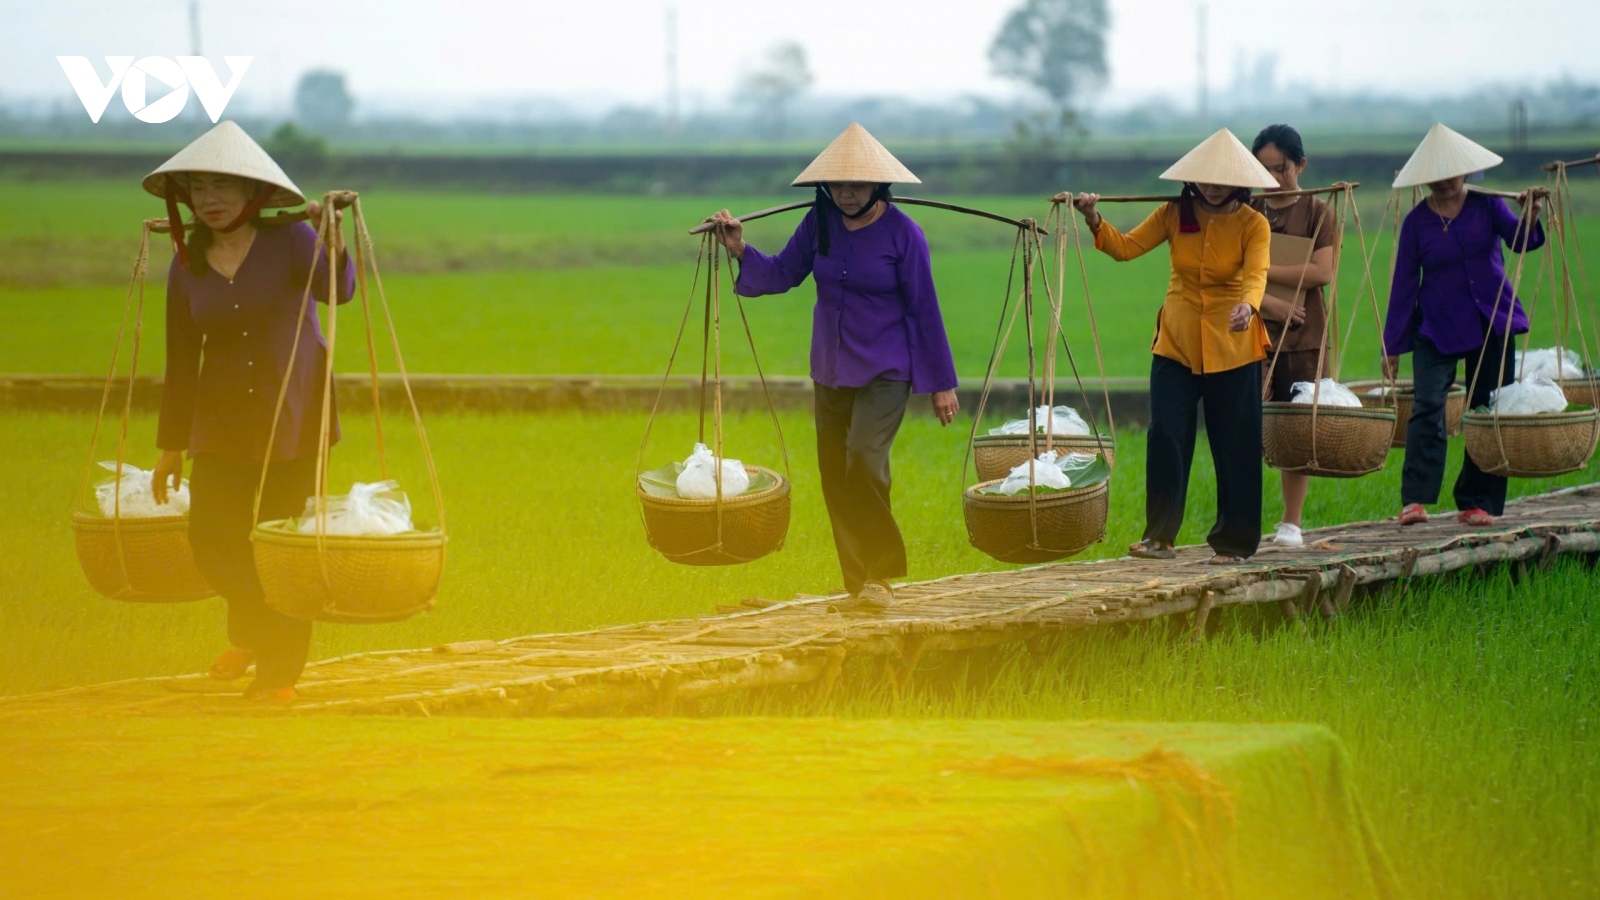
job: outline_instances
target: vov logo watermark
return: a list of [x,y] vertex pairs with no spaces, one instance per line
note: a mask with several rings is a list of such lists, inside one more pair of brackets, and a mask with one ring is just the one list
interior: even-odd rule
[[[192,87],[213,123],[218,121],[254,57],[246,56],[224,56],[230,71],[230,82],[224,87],[206,58],[198,56],[179,56],[176,60],[155,56],[138,59],[132,56],[105,56],[111,75],[109,82],[102,82],[92,63],[83,56],[57,56],[58,60],[93,122],[97,123],[120,85],[124,105],[139,120],[149,123],[167,122],[180,114],[187,104]],[[158,99],[149,101],[149,83],[152,79],[169,90]]]

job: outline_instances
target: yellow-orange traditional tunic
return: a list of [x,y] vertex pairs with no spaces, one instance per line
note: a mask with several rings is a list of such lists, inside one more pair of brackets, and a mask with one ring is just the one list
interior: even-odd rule
[[[1095,231],[1095,247],[1120,262],[1139,257],[1166,241],[1170,246],[1171,275],[1151,351],[1186,365],[1197,375],[1225,371],[1264,359],[1270,343],[1259,313],[1270,260],[1270,227],[1265,217],[1245,204],[1228,214],[1212,214],[1196,203],[1197,232],[1180,233],[1178,204],[1167,202],[1125,235],[1102,218]],[[1230,311],[1242,301],[1258,310],[1246,331],[1229,331]]]

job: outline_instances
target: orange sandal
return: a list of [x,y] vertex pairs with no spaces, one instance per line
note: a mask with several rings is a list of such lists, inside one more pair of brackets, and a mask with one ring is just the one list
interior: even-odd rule
[[1420,504],[1411,504],[1404,507],[1399,517],[1399,523],[1403,526],[1418,524],[1424,524],[1428,522],[1428,515],[1424,507]]
[[252,687],[244,691],[244,698],[250,702],[272,705],[276,705],[292,703],[296,699],[297,693],[295,687],[263,688]]
[[1457,520],[1459,524],[1474,527],[1482,527],[1495,525],[1496,519],[1482,509],[1475,509],[1463,510],[1458,513]]
[[231,681],[243,677],[247,672],[254,660],[253,651],[237,648],[230,648],[218,657],[210,669],[210,676],[213,680],[224,681]]

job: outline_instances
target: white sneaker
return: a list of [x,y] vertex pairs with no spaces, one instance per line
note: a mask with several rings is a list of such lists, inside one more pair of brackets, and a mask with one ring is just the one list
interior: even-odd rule
[[1276,527],[1276,531],[1273,537],[1273,541],[1276,545],[1286,547],[1302,547],[1304,543],[1300,526],[1280,521]]

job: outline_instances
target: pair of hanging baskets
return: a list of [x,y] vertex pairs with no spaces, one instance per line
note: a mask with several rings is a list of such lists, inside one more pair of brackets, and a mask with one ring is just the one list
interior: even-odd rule
[[1001,562],[1024,564],[1044,563],[1071,557],[1104,539],[1109,512],[1109,481],[1055,493],[1032,495],[1025,493],[1009,496],[980,493],[982,489],[999,483],[1002,479],[992,479],[967,488],[962,497],[963,512],[970,542],[975,548]]
[[145,603],[171,603],[203,600],[216,595],[196,565],[188,537],[188,519],[187,515],[139,518],[117,518],[91,515],[79,512],[71,517],[79,566],[93,589],[108,599]]
[[[1041,493],[1029,490],[1008,496],[983,492],[1005,480],[1014,468],[1036,458],[1048,446],[1060,454],[1082,453],[1102,455],[1107,464],[1115,465],[1114,425],[1108,423],[1107,433],[1082,435],[976,434],[1007,343],[1018,315],[1025,316],[1029,367],[1029,409],[1042,399],[1046,408],[1054,408],[1055,345],[1058,335],[1076,375],[1076,366],[1060,325],[1067,227],[1076,227],[1062,201],[1056,200],[1046,224],[1055,228],[1057,288],[1052,291],[1048,275],[1042,280],[1052,316],[1046,339],[1046,389],[1040,398],[1034,396],[1034,264],[1045,256],[1038,229],[1031,221],[1019,224],[1018,241],[1022,254],[1023,289],[1021,298],[997,339],[969,441],[979,483],[964,489],[961,507],[970,545],[998,561],[1016,564],[1039,564],[1070,558],[1104,539],[1109,515],[1109,479],[1085,486]],[[1001,310],[1001,323],[1006,323],[1012,288],[1008,279],[1006,301]],[[1085,279],[1085,300],[1089,321],[1093,323],[1093,310]],[[1081,244],[1078,249],[1080,270],[1084,265]],[[1108,395],[1105,404],[1109,418],[1111,409]],[[1086,393],[1082,395],[1086,408],[1090,404]],[[1013,253],[1013,278],[1017,253]]]
[[[1378,380],[1355,381],[1346,384],[1359,398],[1365,408],[1394,408],[1396,416],[1396,428],[1391,447],[1402,449],[1405,445],[1407,427],[1414,404],[1415,394],[1412,379],[1395,381],[1393,393],[1386,395],[1374,395],[1366,392],[1372,388],[1386,386],[1385,382]],[[1445,411],[1446,437],[1452,437],[1461,433],[1462,419],[1466,404],[1466,386],[1453,384],[1447,393]]]
[[81,569],[92,588],[107,599],[143,603],[169,603],[199,601],[216,595],[196,565],[188,536],[189,516],[129,517],[108,516],[87,512],[90,475],[131,308],[136,310],[130,364],[117,453],[117,478],[122,473],[133,388],[138,368],[144,306],[144,286],[148,269],[150,233],[166,231],[166,219],[144,220],[140,244],[104,389],[78,494],[78,509],[71,517],[75,548]]
[[[367,323],[368,352],[380,468],[385,479],[388,473],[377,384],[376,347],[372,345],[371,306],[367,290],[367,270],[370,265],[401,379],[406,391],[438,517],[438,528],[387,535],[331,535],[324,532],[325,520],[320,515],[312,532],[293,528],[294,520],[258,521],[251,535],[254,559],[268,607],[296,619],[352,624],[373,624],[399,621],[433,607],[445,564],[447,536],[443,503],[432,453],[409,383],[358,195],[352,191],[336,191],[324,197],[317,247],[328,256],[328,325],[315,495],[317,508],[326,508],[334,383],[333,372],[338,331],[337,272],[331,252],[336,207],[351,207],[354,221],[354,247],[360,300]],[[308,275],[286,378],[293,377],[293,359],[302,342],[301,330],[311,296],[311,281]],[[266,447],[274,447],[288,382],[280,393]]]
[[775,481],[773,486],[761,491],[721,500],[668,498],[649,493],[636,484],[636,492],[641,505],[647,538],[651,546],[672,562],[697,566],[735,565],[750,562],[782,549],[786,540],[791,514],[791,483],[779,473],[761,466],[745,466],[752,479],[765,478]]
[[[977,436],[973,441],[973,459],[978,478],[983,481],[1002,479],[1015,467],[1034,457],[1033,448],[1037,447],[1041,453],[1046,443],[1043,437],[1039,437],[1031,444],[1028,435],[991,435]],[[1111,434],[1092,435],[1055,435],[1050,445],[1060,453],[1102,453],[1108,464],[1114,464],[1115,452],[1115,438]]]
[[[784,548],[791,517],[791,481],[785,474],[757,465],[744,465],[753,489],[737,496],[690,499],[645,490],[642,479],[645,453],[697,295],[702,264],[709,272],[703,299],[704,326],[700,394],[700,439],[706,442],[705,415],[708,398],[711,405],[713,457],[723,459],[720,324],[720,261],[722,250],[720,227],[696,228],[702,236],[694,279],[658,395],[646,427],[636,463],[635,491],[648,544],[673,563],[695,566],[725,566],[752,562]],[[787,452],[778,418],[765,381],[743,306],[735,289],[734,296],[779,443],[786,473],[788,468]]]
[[1384,467],[1396,428],[1396,411],[1391,408],[1330,407],[1288,402],[1263,403],[1263,455],[1268,465],[1277,469],[1320,477],[1353,478],[1379,471]]
[[1474,412],[1463,415],[1463,426],[1467,451],[1475,463],[1486,473],[1508,477],[1531,478],[1551,477],[1584,469],[1593,455],[1600,437],[1600,413],[1593,409],[1534,415],[1498,415]]

